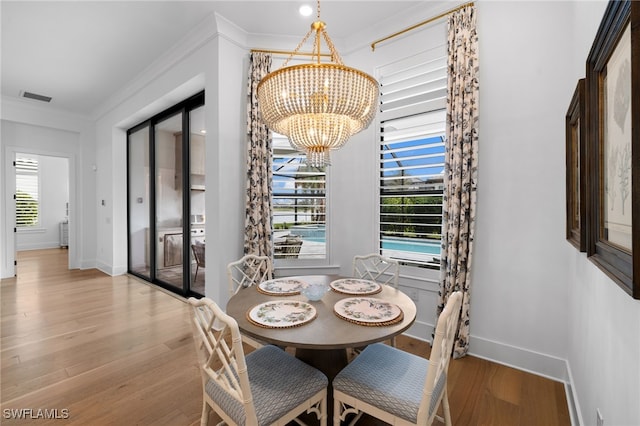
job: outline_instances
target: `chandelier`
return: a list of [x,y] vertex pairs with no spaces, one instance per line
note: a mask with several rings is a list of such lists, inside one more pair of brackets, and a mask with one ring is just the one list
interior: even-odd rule
[[[377,81],[366,73],[344,65],[341,58],[326,31],[326,24],[320,20],[320,4],[318,0],[317,7],[317,20],[313,22],[309,31],[284,63],[282,67],[264,77],[257,86],[257,96],[263,122],[273,131],[287,136],[292,147],[306,154],[306,161],[309,166],[321,168],[330,164],[330,151],[341,148],[351,136],[368,127],[375,115],[379,92]],[[312,62],[306,64],[287,66],[291,58],[296,54],[313,33],[315,34],[312,55]],[[330,62],[321,63],[321,42],[324,38],[330,53]]]

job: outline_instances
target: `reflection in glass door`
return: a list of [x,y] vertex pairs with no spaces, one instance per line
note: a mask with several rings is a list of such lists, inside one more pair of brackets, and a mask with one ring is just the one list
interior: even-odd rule
[[149,157],[149,125],[129,134],[128,152],[129,172],[129,196],[129,242],[130,270],[135,273],[148,279],[151,279],[151,259],[153,251],[151,244],[151,235],[149,209],[150,197],[148,181],[150,172]]
[[182,163],[182,113],[178,113],[157,123],[154,127],[155,135],[154,139],[155,155],[155,198],[157,254],[156,275],[158,279],[171,286],[183,289],[183,206]]
[[206,270],[205,265],[206,246],[205,225],[206,221],[205,206],[205,137],[206,131],[204,125],[204,107],[200,107],[191,111],[189,117],[190,136],[189,140],[190,150],[190,216],[191,272],[190,276],[191,290],[204,296],[204,287]]

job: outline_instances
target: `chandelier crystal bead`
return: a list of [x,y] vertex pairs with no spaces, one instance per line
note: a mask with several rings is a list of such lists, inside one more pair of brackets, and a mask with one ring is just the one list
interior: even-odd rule
[[[325,23],[319,20],[319,1],[318,4],[318,20],[311,25],[311,29],[282,67],[264,77],[258,86],[257,93],[262,119],[269,128],[288,137],[293,148],[306,152],[307,164],[316,167],[323,167],[330,164],[330,151],[341,148],[350,137],[368,127],[375,116],[379,93],[378,83],[374,78],[363,72],[343,64],[325,29]],[[314,51],[315,63],[286,66],[289,60],[300,48],[313,32],[315,32]],[[321,63],[320,44],[323,37],[330,50],[332,62]]]

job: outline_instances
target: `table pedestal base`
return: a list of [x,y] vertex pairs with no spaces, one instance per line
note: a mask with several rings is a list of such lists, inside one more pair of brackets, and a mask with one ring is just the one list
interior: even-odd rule
[[345,349],[324,350],[310,349],[296,348],[296,357],[301,360],[323,372],[328,378],[330,383],[341,370],[348,365],[347,350]]
[[296,348],[296,357],[308,364],[316,368],[325,374],[329,380],[329,385],[327,389],[327,425],[333,425],[333,399],[332,382],[335,377],[348,363],[347,350],[345,349],[323,350]]

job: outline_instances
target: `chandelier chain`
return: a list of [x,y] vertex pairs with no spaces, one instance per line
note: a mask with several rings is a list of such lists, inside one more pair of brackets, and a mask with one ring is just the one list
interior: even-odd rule
[[285,68],[288,64],[291,59],[296,55],[301,48],[307,41],[313,31],[314,30],[309,30],[307,33],[291,54],[290,54],[281,67],[281,68]]
[[321,32],[323,36],[331,54],[331,58],[332,62],[343,65],[342,59],[325,29]]
[[320,64],[320,54],[321,44],[320,35],[320,31],[316,31],[315,38],[314,36],[313,48],[312,52],[315,52],[317,55],[316,63]]

